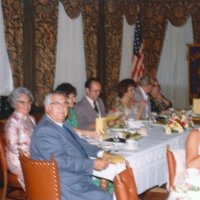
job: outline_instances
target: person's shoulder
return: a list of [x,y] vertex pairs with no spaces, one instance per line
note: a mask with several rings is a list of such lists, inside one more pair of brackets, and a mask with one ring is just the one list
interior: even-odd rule
[[47,132],[49,135],[51,132],[55,132],[54,127],[53,129],[54,125],[54,122],[49,119],[45,114],[36,126],[35,130],[34,128],[34,134],[32,135],[37,135],[37,136],[45,134],[46,136]]
[[16,112],[13,112],[10,117],[6,120],[5,127],[6,128],[11,126],[12,123],[12,126],[17,126],[22,123],[20,123],[20,118],[17,114]]
[[78,107],[84,104],[85,104],[86,100],[87,101],[86,97],[84,97],[78,102],[77,103],[75,107]]
[[36,129],[39,129],[44,127],[48,127],[50,125],[48,124],[52,124],[51,123],[47,116],[45,114],[38,123],[36,127]]
[[192,130],[188,136],[188,140],[194,140],[195,141],[196,140],[200,140],[200,129],[195,129],[193,130]]

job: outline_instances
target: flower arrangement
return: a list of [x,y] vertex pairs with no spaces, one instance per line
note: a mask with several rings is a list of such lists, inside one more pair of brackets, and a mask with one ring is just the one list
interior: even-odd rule
[[193,127],[194,125],[192,119],[193,118],[184,111],[176,111],[171,113],[170,113],[167,121],[164,127],[167,134],[171,134],[175,132],[182,133],[184,129],[188,129]]

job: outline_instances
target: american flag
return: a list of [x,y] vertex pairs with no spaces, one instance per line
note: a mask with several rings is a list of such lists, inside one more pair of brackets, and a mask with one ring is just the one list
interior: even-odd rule
[[134,37],[133,55],[132,63],[133,63],[132,79],[138,82],[140,78],[144,73],[144,56],[142,40],[141,19],[140,21],[139,15],[138,17],[137,15],[136,22]]

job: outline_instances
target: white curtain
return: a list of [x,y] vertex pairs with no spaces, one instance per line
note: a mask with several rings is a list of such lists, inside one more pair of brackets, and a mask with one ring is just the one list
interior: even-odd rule
[[84,92],[84,84],[86,80],[86,69],[85,58],[84,47],[83,36],[82,17],[81,15],[75,19],[69,18],[65,12],[63,5],[59,2],[58,35],[57,42],[56,65],[55,79],[54,84],[54,88],[61,83],[68,82],[75,86],[78,94],[77,98],[77,102],[83,96]]
[[174,107],[181,108],[187,108],[189,100],[188,97],[188,73],[187,50],[187,44],[193,43],[192,21],[190,17],[187,21],[187,23],[180,27],[174,27],[169,21],[166,30],[165,38],[161,55],[158,71],[157,77],[161,85],[163,94],[172,101]]
[[11,69],[8,57],[7,49],[5,41],[5,35],[4,31],[3,16],[2,9],[1,0],[0,1],[0,96],[5,96],[9,95],[11,91],[13,88],[13,81],[12,76]]
[[126,20],[124,16],[123,18],[123,30],[122,47],[122,55],[121,60],[120,73],[119,80],[125,79],[127,78],[131,78],[132,70],[133,69],[132,66],[133,46],[134,33],[135,25],[129,25]]

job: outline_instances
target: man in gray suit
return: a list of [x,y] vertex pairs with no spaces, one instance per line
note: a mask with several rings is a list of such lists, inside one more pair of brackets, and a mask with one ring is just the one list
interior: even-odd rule
[[[78,137],[74,131],[69,127],[65,121],[68,111],[68,107],[67,100],[65,95],[59,92],[55,92],[46,96],[44,103],[45,105],[45,112],[46,114],[41,120],[35,129],[32,137],[30,150],[31,158],[33,159],[46,160],[50,160],[51,156],[53,155],[57,161],[60,179],[61,191],[62,200],[112,200],[112,195],[102,190],[98,187],[92,183],[92,174],[94,169],[100,171],[108,167],[109,163],[109,159],[113,155],[103,151],[102,149],[90,144],[84,140]],[[92,156],[95,159],[91,159]],[[48,185],[48,179],[47,182]]]
[[138,83],[138,87],[135,90],[134,99],[138,102],[144,101],[146,103],[145,107],[141,116],[144,119],[149,119],[151,116],[151,105],[149,97],[149,93],[152,91],[153,85],[153,79],[152,79],[147,75],[145,75],[141,77]]
[[80,102],[79,101],[75,107],[75,113],[79,128],[92,130],[95,129],[95,119],[98,117],[104,117],[105,115],[105,108],[102,99],[99,98],[99,97],[101,90],[101,84],[99,80],[95,78],[91,78],[87,80],[85,84],[85,91],[86,95]]

